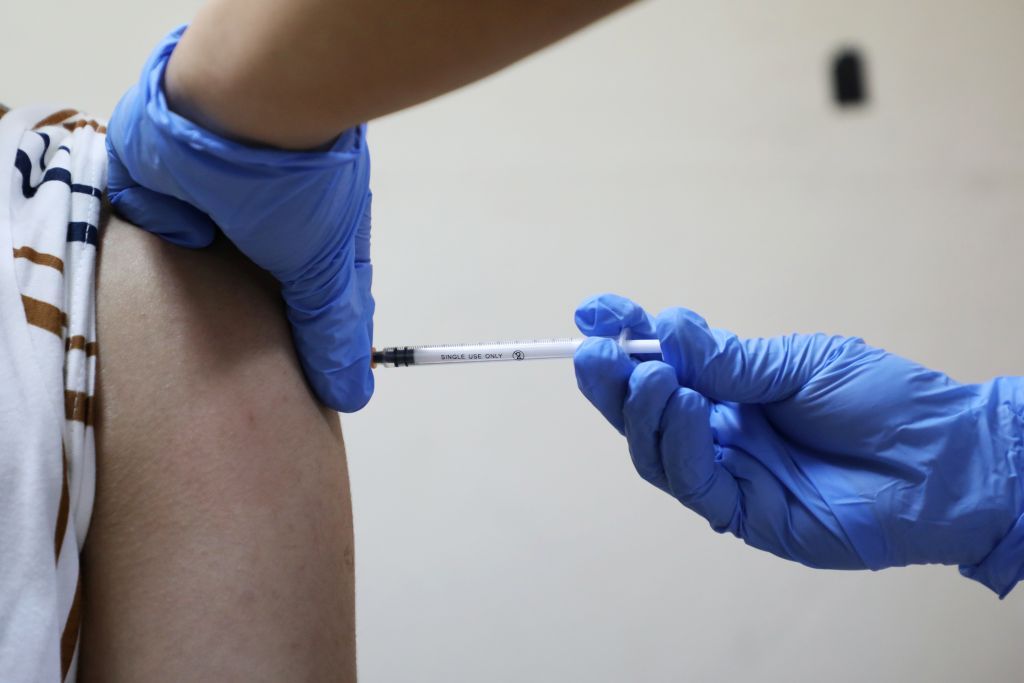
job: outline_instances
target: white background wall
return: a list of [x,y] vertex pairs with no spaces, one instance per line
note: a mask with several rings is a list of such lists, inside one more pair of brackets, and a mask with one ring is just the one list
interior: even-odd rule
[[[379,345],[571,334],[573,306],[587,294],[621,291],[653,309],[684,304],[746,336],[817,330],[856,335],[970,382],[1024,371],[1021,261],[1024,250],[1024,7],[1018,0],[865,2],[790,0],[713,3],[651,0],[477,86],[373,125],[377,338]],[[709,531],[705,523],[635,476],[622,440],[577,393],[569,361],[510,366],[381,370],[372,406],[344,420],[353,479],[357,541],[359,652],[362,681],[694,681],[1019,680],[1024,674],[1024,591],[1001,602],[948,567],[925,567],[870,573],[817,572],[767,556]],[[106,116],[160,34],[195,11],[199,0],[157,3],[110,0],[6,3],[0,15],[1,99],[12,105],[60,99]],[[826,59],[847,41],[862,46],[870,60],[872,107],[841,113],[828,100]]]

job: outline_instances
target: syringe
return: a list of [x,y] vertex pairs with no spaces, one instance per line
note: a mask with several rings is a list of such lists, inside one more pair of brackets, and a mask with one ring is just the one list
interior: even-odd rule
[[[513,361],[564,358],[572,357],[585,338],[562,338],[512,341],[502,341],[465,344],[388,347],[381,350],[372,350],[372,366],[394,367],[415,365]],[[660,343],[657,339],[649,340],[620,339],[619,343],[628,355],[661,355]]]

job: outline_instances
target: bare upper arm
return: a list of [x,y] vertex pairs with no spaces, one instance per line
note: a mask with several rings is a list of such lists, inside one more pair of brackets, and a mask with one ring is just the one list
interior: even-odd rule
[[321,406],[307,387],[295,355],[276,283],[224,241],[198,252],[176,247],[115,217],[102,228],[97,295],[99,361],[96,502],[83,557],[83,627],[80,676],[83,681],[274,680],[355,680],[355,653],[352,522],[345,456],[337,414]]
[[[293,347],[276,280],[249,261],[222,236],[208,249],[193,250],[177,247],[112,215],[104,226],[98,266],[97,313],[101,360],[103,439],[110,445],[182,438],[179,421],[191,423],[208,419],[231,419],[239,406],[252,404],[242,398],[264,397],[268,408],[289,406],[333,423],[337,415],[321,407],[305,384]],[[202,415],[191,414],[191,406],[202,407]]]

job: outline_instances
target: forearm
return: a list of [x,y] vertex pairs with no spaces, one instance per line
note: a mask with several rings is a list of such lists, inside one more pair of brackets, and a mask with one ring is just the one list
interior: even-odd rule
[[408,107],[489,75],[628,3],[632,0],[266,0],[211,0],[198,14],[169,61],[165,83],[170,106],[183,115],[225,136],[286,148],[308,148],[321,145],[352,125]]

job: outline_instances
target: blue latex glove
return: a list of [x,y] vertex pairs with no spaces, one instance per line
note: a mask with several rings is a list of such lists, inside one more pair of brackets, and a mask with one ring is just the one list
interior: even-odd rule
[[109,179],[108,194],[114,209],[130,221],[178,245],[193,248],[209,246],[219,227],[243,254],[279,279],[295,344],[307,378],[318,397],[333,409],[352,413],[365,405],[373,391],[370,357],[374,303],[371,293],[369,157],[363,126],[344,132],[327,151],[299,152],[246,146],[212,134],[169,110],[162,88],[167,61],[186,27],[179,27],[158,45],[143,70],[140,82],[125,94],[115,110],[108,128]]
[[743,340],[728,332],[710,328],[699,315],[684,309],[670,309],[653,319],[630,300],[606,294],[582,303],[575,318],[583,334],[616,337],[625,328],[636,338],[659,338],[665,361],[630,359],[614,340],[594,338],[581,345],[575,359],[578,384],[585,395],[626,438],[639,475],[706,518],[717,532],[729,531],[751,545],[814,568],[876,569],[919,563],[960,564],[961,572],[1005,596],[1024,574],[1024,489],[1019,472],[1024,464],[1021,378],[1000,378],[984,384],[966,385],[853,338],[806,335]]

